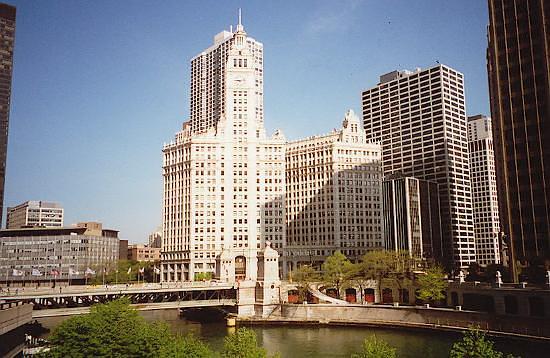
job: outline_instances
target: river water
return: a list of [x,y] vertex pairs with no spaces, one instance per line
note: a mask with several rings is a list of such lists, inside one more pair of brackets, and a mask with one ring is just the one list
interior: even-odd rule
[[[415,330],[350,327],[277,326],[276,326],[253,326],[252,329],[256,332],[259,342],[271,353],[279,352],[283,358],[328,357],[350,357],[351,354],[360,350],[363,340],[370,335],[374,334],[384,340],[397,349],[399,357],[447,357],[453,342],[460,339],[462,335],[458,333],[446,332],[419,331]],[[224,337],[235,329],[226,327],[224,323],[213,323],[203,324],[187,321],[179,317],[176,310],[141,311],[141,314],[149,321],[155,321],[159,320],[167,322],[175,333],[185,334],[192,333],[208,344],[215,350],[221,350]],[[536,357],[549,357],[550,344],[546,343],[518,340],[492,338],[495,342],[496,349],[525,358]],[[55,317],[38,320],[45,328],[53,329],[67,317]]]

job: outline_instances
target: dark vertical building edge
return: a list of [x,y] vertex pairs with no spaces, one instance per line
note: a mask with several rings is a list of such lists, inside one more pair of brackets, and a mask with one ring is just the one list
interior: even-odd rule
[[534,263],[548,266],[550,259],[550,148],[550,67],[550,3],[546,0],[488,0],[489,16],[487,61],[494,143],[501,226],[510,246],[513,277],[517,280],[519,272],[518,262],[523,266]]
[[13,52],[15,41],[15,30],[16,8],[10,5],[0,3],[0,49],[2,50],[0,54],[0,227],[3,222],[4,200],[4,194],[8,138],[9,120],[11,97],[11,89],[13,69]]

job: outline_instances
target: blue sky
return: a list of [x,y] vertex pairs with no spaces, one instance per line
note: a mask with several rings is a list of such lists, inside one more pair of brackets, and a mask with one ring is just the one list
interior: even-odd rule
[[490,113],[485,60],[487,15],[486,2],[478,0],[448,1],[347,0],[333,1],[144,1],[133,0],[105,1],[22,1],[9,1],[17,7],[15,59],[9,137],[5,207],[29,200],[59,201],[64,207],[66,224],[90,220],[102,221],[105,226],[122,231],[120,236],[133,242],[146,242],[148,233],[161,224],[162,184],[162,144],[171,140],[189,114],[189,59],[212,44],[213,35],[237,23],[237,8],[242,7],[244,26],[249,35],[264,43],[265,120],[268,132],[280,127],[289,139],[325,133],[339,126],[347,108],[360,112],[360,92],[377,84],[379,75],[393,70],[430,67],[438,61],[465,73],[467,114]]

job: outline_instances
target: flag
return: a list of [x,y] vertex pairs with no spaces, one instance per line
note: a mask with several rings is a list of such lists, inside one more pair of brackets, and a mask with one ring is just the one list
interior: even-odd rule
[[154,266],[154,270],[155,274],[160,274],[161,272],[161,270],[159,268],[155,267]]
[[96,273],[95,271],[88,267],[85,272],[86,275],[95,275]]
[[24,276],[24,271],[22,270],[13,269],[12,271],[12,275],[15,276]]
[[32,276],[43,276],[42,272],[41,272],[37,269],[32,269]]
[[139,273],[144,274],[144,267],[139,269]]
[[81,274],[79,272],[74,270],[73,268],[69,268],[69,275],[77,275]]
[[173,272],[175,272],[173,271],[175,270],[170,267],[168,267],[168,272],[171,272],[169,273]]
[[106,275],[107,271],[107,268],[104,268],[103,270],[103,274],[104,272]]
[[131,268],[130,266],[127,272],[127,274],[130,274],[131,272]]
[[52,269],[50,273],[51,275],[56,276],[56,277],[60,275],[60,272],[56,269]]

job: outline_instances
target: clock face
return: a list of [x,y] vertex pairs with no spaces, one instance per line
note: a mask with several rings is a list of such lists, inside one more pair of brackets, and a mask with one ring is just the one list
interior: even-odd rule
[[233,81],[233,83],[237,86],[241,86],[245,84],[246,80],[242,77],[236,77]]

